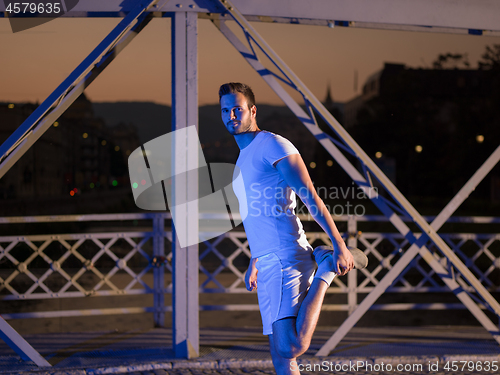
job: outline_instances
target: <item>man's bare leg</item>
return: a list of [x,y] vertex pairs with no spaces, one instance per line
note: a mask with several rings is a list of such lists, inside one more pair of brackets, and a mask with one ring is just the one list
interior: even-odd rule
[[269,337],[270,350],[274,367],[277,375],[301,375],[297,367],[296,358],[286,358],[282,356],[278,353],[276,349],[276,345],[273,333],[267,337]]
[[312,283],[300,307],[297,318],[292,317],[279,320],[273,323],[273,337],[274,347],[271,348],[271,355],[274,349],[279,356],[286,359],[293,359],[301,355],[309,348],[312,337],[317,324],[328,285],[325,281],[315,278]]

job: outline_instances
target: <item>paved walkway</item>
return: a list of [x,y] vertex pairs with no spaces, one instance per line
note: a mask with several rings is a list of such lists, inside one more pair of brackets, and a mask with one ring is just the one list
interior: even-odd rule
[[[21,374],[94,375],[123,373],[151,375],[251,374],[255,375],[274,374],[266,340],[258,328],[239,328],[235,329],[201,329],[200,334],[200,357],[192,360],[175,359],[171,347],[171,329],[154,329],[146,331],[73,333],[34,335],[24,336],[50,363],[54,367],[39,369],[32,363],[23,361],[4,343],[0,341],[0,374]],[[355,327],[328,357],[314,357],[315,353],[332,334],[334,329],[318,329],[308,352],[300,358],[297,368],[304,374],[407,374],[500,374],[500,347],[482,327],[418,327],[360,328]]]

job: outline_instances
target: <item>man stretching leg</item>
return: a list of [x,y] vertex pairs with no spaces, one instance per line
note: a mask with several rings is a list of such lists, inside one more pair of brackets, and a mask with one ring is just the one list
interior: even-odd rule
[[[259,129],[256,120],[255,96],[249,86],[241,83],[226,83],[219,88],[222,121],[241,149],[236,165],[241,170],[242,184],[232,183],[240,204],[240,209],[252,256],[245,278],[247,290],[257,290],[263,325],[263,333],[269,337],[271,355],[277,374],[300,374],[290,363],[307,350],[317,323],[325,294],[335,275],[344,275],[354,267],[353,257],[343,241],[327,208],[316,192],[303,160],[295,147],[286,139],[278,135]],[[334,250],[318,249],[314,251],[306,238],[301,222],[295,214],[296,194],[300,197],[314,219],[330,237]]]

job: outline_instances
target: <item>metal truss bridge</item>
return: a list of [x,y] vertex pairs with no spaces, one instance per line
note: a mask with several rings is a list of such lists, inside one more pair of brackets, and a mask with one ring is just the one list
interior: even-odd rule
[[[401,239],[407,243],[403,253],[317,354],[327,355],[375,302],[405,271],[418,255],[428,264],[432,271],[492,335],[500,343],[499,317],[500,306],[487,289],[484,278],[479,279],[464,262],[456,248],[437,232],[500,159],[500,145],[435,219],[429,223],[407,200],[330,113],[256,31],[248,21],[323,25],[437,32],[447,32],[479,35],[500,35],[500,3],[494,0],[317,0],[310,2],[299,0],[124,0],[66,0],[66,17],[119,17],[121,21],[88,56],[0,147],[0,178],[43,134],[154,17],[171,17],[172,63],[172,131],[198,124],[197,111],[197,22],[199,18],[208,18],[261,76],[356,183],[366,192],[371,191],[374,179],[388,193],[383,195],[366,194],[401,234]],[[176,236],[172,235],[173,342],[176,355],[180,357],[193,357],[199,354],[198,305],[199,282],[198,277],[198,245],[181,248]],[[25,359],[30,359],[42,367],[49,365],[4,319],[0,319],[0,335]],[[197,195],[198,177],[190,175],[176,180],[172,205]],[[173,171],[188,171],[188,150],[177,145]],[[186,212],[191,230],[198,234],[198,213]],[[332,129],[335,136],[328,135],[317,125],[316,116],[320,116]],[[287,90],[297,91],[303,99],[303,107],[291,97]],[[239,32],[237,36],[228,26],[228,22],[236,22]],[[483,306],[495,315],[495,323],[484,313]],[[59,272],[59,264],[52,258],[51,270]],[[418,227],[418,232],[411,230],[405,219],[409,220]],[[1,4],[0,16],[12,17]],[[349,161],[352,156],[362,166],[361,170]],[[356,238],[349,238],[348,245],[354,245]],[[350,273],[349,278],[356,278],[356,273]],[[434,255],[434,249],[439,253],[439,258]]]

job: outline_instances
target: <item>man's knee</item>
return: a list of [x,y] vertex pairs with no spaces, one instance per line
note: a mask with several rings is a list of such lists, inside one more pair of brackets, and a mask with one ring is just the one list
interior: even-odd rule
[[273,326],[275,350],[277,351],[278,355],[284,358],[295,358],[305,352],[309,346],[309,342],[300,339],[296,334],[296,317],[288,317],[274,322]]
[[279,343],[277,348],[276,349],[279,355],[283,358],[292,359],[290,358],[295,358],[301,355],[309,348],[301,343],[293,342],[295,343]]

